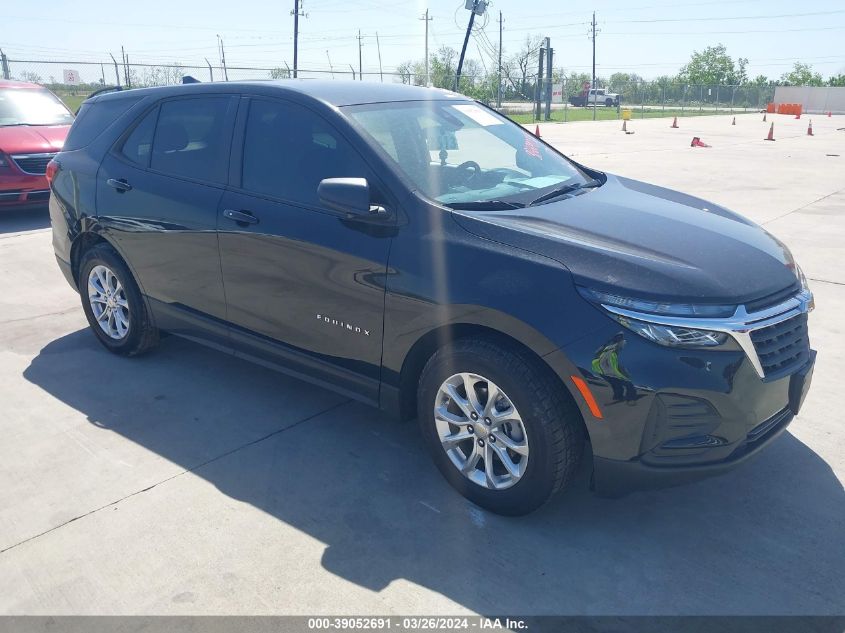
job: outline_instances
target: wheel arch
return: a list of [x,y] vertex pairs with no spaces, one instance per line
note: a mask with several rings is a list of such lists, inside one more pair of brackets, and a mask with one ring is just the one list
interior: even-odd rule
[[93,231],[85,231],[78,234],[74,239],[71,245],[70,256],[71,269],[74,281],[78,284],[79,273],[82,256],[88,251],[96,245],[102,243],[114,248],[113,245],[100,234]]
[[436,351],[460,339],[471,338],[482,338],[503,346],[511,347],[524,354],[536,362],[538,369],[546,374],[551,381],[562,390],[563,397],[567,398],[575,405],[574,410],[579,411],[579,421],[584,429],[585,437],[589,437],[588,430],[575,397],[570,388],[561,375],[547,360],[543,354],[539,353],[526,343],[517,338],[492,327],[478,323],[459,322],[447,324],[434,328],[418,338],[407,353],[401,368],[399,380],[399,413],[402,420],[415,418],[417,405],[417,388],[423,368]]
[[124,264],[130,272],[142,295],[146,298],[143,288],[134,268],[122,253],[120,249],[100,232],[96,230],[87,230],[79,233],[74,239],[71,245],[70,256],[70,262],[72,274],[78,290],[78,280],[80,267],[83,255],[92,248],[99,244],[103,244],[109,246]]

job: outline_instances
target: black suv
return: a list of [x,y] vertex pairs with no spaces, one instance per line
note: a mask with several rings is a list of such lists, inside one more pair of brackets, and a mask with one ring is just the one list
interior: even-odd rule
[[697,198],[580,166],[494,111],[455,93],[400,85],[309,81],[191,84],[100,95],[84,103],[63,150],[50,165],[52,235],[60,269],[79,293],[93,333],[112,352],[131,356],[148,350],[168,331],[283,371],[419,422],[423,440],[444,477],[471,501],[496,512],[516,515],[534,510],[571,480],[588,441],[595,489],[610,495],[717,474],[748,458],[782,431],[797,412],[808,388],[815,355],[808,345],[807,318],[813,298],[788,249],[764,230],[733,212]]

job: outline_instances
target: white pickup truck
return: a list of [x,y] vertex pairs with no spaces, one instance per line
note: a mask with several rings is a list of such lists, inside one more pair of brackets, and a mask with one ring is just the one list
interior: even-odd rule
[[614,93],[607,92],[606,89],[592,89],[583,92],[579,95],[570,97],[569,101],[571,105],[576,106],[598,105],[603,104],[607,107],[619,106],[621,99],[621,95]]

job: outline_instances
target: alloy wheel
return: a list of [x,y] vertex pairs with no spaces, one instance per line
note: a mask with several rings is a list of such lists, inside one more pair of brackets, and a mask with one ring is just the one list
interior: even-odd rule
[[448,378],[440,386],[434,404],[434,419],[441,445],[452,463],[465,477],[485,488],[498,490],[508,488],[516,484],[525,473],[529,457],[528,437],[520,414],[508,396],[494,383],[481,375],[470,373],[459,373]]
[[100,327],[111,339],[120,340],[126,336],[129,330],[129,306],[123,286],[113,271],[102,265],[96,265],[90,271],[88,277],[88,294],[90,306],[95,319]]

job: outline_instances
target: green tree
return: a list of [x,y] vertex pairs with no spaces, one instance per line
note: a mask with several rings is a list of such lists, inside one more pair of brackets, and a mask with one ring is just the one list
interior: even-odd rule
[[835,76],[831,76],[828,80],[828,85],[831,86],[845,87],[845,73],[841,73]]
[[745,58],[738,58],[737,63],[736,83],[741,85],[748,82],[747,67],[749,59]]
[[781,80],[785,85],[808,86],[819,86],[823,85],[823,80],[820,73],[814,73],[811,65],[799,62],[795,62],[793,69],[789,72],[782,75]]
[[694,51],[689,62],[682,67],[678,76],[678,80],[684,83],[709,85],[722,84],[733,84],[737,82],[737,75],[733,59],[727,54],[726,47],[722,44],[705,48],[702,52]]

